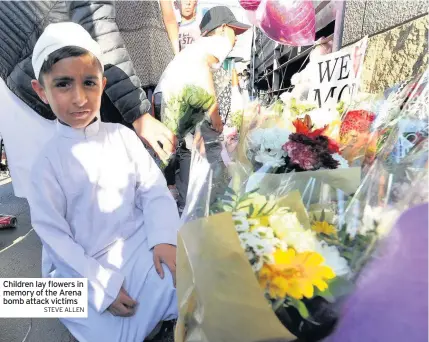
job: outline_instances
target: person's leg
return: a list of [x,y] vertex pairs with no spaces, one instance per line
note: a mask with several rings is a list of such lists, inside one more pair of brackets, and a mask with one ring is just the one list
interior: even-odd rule
[[178,204],[179,210],[183,210],[185,206],[186,202],[186,197],[188,188],[191,163],[191,151],[186,148],[186,142],[181,142],[178,150],[177,155],[179,166],[179,171],[176,176],[176,185],[178,192]]
[[166,179],[167,183],[167,184],[169,187],[175,185],[176,183],[175,176],[176,178],[176,168],[177,170],[176,163],[176,154],[173,154],[170,159],[168,164],[167,165],[164,170],[164,175]]
[[[88,304],[88,318],[70,318],[61,320],[73,336],[80,342],[92,342],[96,341],[115,342],[143,341],[155,328],[159,322],[177,319],[177,298],[172,276],[168,268],[163,264],[164,276],[162,280],[158,274],[153,263],[153,252],[148,248],[145,228],[143,227],[124,242],[113,245],[108,252],[97,258],[101,265],[108,268],[122,273],[126,277],[123,286],[130,296],[137,301],[138,305],[134,316],[125,318],[114,316],[108,311],[101,313],[97,312]],[[70,277],[70,274],[61,274],[61,277]],[[58,277],[58,272],[51,276]]]
[[228,184],[228,173],[224,163],[222,159],[222,143],[220,139],[220,134],[212,129],[208,122],[204,122],[201,126],[201,133],[203,136],[205,143],[205,147],[207,159],[210,165],[211,173],[211,181],[210,198],[209,200],[212,204],[219,196],[223,195],[225,191]]

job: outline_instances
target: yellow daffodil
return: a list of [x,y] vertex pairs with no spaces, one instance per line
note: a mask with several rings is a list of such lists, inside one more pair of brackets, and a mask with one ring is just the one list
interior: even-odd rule
[[312,224],[311,228],[314,232],[318,233],[322,233],[326,235],[335,236],[337,236],[337,231],[335,227],[335,226],[329,224],[328,222],[324,221],[316,221]]
[[334,278],[335,274],[331,268],[323,265],[324,259],[320,254],[313,252],[296,253],[294,249],[289,248],[287,251],[277,250],[274,254],[274,264],[265,264],[259,272],[259,282],[262,288],[267,290],[271,298],[275,299],[282,298],[289,296],[296,299],[308,298],[312,298],[314,294],[314,285],[321,291],[325,291],[328,287],[326,280]]

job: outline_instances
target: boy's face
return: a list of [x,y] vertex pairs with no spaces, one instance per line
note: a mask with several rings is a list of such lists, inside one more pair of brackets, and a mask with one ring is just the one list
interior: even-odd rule
[[50,72],[43,75],[43,85],[36,80],[31,81],[33,88],[45,104],[49,104],[52,110],[59,120],[74,128],[83,128],[89,125],[94,119],[100,109],[102,93],[106,84],[106,78],[103,77],[98,60],[90,54],[86,54],[78,57],[72,57],[63,59],[54,64]]
[[195,12],[195,10],[198,0],[181,0],[180,3],[180,8],[181,16],[186,18],[188,19],[193,17]]

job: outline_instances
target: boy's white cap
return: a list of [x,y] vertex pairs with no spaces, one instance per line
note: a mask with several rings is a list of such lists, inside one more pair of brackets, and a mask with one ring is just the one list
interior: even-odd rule
[[74,46],[82,48],[92,53],[100,62],[103,68],[101,47],[99,45],[81,25],[71,22],[62,22],[48,25],[36,43],[33,51],[32,64],[36,79],[38,79],[43,64],[48,58],[50,54],[64,47],[70,46]]

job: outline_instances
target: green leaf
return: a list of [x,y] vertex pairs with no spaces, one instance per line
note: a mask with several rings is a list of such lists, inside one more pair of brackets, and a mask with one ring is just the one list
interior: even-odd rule
[[263,211],[267,205],[269,203],[267,202],[261,207],[262,208],[258,211],[257,216],[260,216],[263,212]]
[[274,203],[272,207],[268,210],[267,209],[266,215],[269,215],[273,213],[276,207],[276,203]]
[[330,292],[334,298],[338,298],[348,294],[352,291],[354,286],[352,282],[342,277],[336,277],[328,282]]
[[249,209],[249,216],[251,217],[253,215],[254,211],[255,211],[254,206],[253,204],[250,204]]
[[310,317],[308,310],[305,305],[301,300],[293,299],[295,298],[290,298],[290,305],[296,308],[300,314],[302,318],[306,319]]
[[320,291],[316,286],[315,289],[314,297],[319,296],[327,300],[328,302],[333,303],[335,302],[335,298],[331,292],[330,293],[329,287],[325,290],[324,291]]

